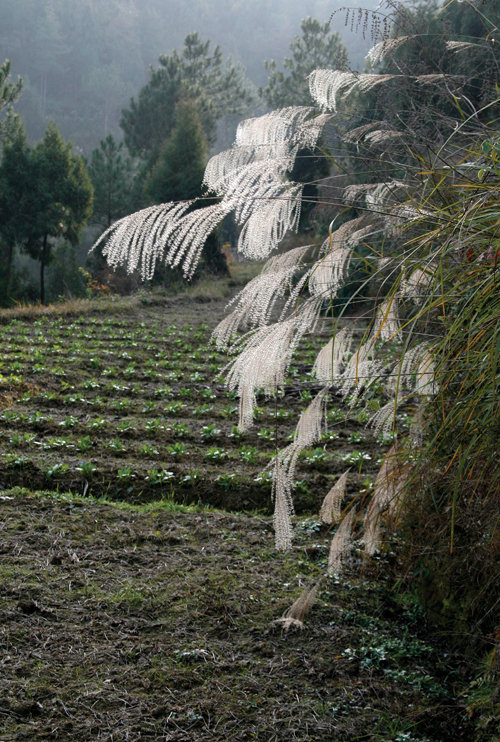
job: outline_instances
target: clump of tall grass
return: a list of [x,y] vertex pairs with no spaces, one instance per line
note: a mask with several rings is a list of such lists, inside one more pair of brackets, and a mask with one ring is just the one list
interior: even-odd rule
[[[454,587],[478,582],[469,602],[476,627],[484,633],[491,627],[493,614],[489,577],[496,535],[489,519],[499,495],[498,435],[499,335],[499,175],[500,135],[492,114],[498,104],[492,84],[481,87],[494,95],[477,109],[466,96],[466,78],[436,70],[403,69],[397,62],[389,73],[318,70],[310,75],[311,107],[289,107],[239,124],[234,148],[214,156],[207,166],[205,185],[220,198],[218,204],[187,213],[188,204],[164,204],[128,217],[112,226],[101,239],[110,263],[150,274],[158,258],[191,276],[206,236],[231,211],[240,227],[239,248],[243,255],[260,260],[267,258],[299,223],[302,185],[288,180],[294,161],[305,148],[313,148],[328,127],[337,129],[334,141],[346,144],[334,154],[336,163],[344,158],[343,181],[354,156],[381,163],[360,183],[350,183],[331,206],[333,220],[327,237],[270,258],[233,304],[233,311],[214,334],[218,344],[236,354],[227,369],[227,382],[240,396],[240,430],[252,424],[257,389],[273,395],[284,383],[293,354],[304,336],[330,327],[331,339],[321,350],[313,368],[322,388],[300,418],[293,442],[275,455],[273,490],[277,549],[290,548],[293,537],[293,480],[301,451],[322,438],[331,393],[341,394],[346,405],[367,407],[370,426],[378,433],[399,439],[384,461],[370,503],[359,513],[351,506],[331,548],[329,570],[332,574],[342,566],[342,544],[349,546],[352,535],[360,537],[368,556],[385,547],[387,523],[407,536],[401,551],[406,558],[408,574],[420,575],[422,601],[426,600],[425,580],[439,586],[437,614],[455,600],[457,613],[470,625]],[[421,104],[412,117],[371,122],[342,131],[347,117],[373,91],[387,100],[403,89],[417,94]],[[413,33],[391,44],[386,40],[369,57],[372,64],[419,40]],[[339,303],[340,292],[357,271],[350,298]],[[400,424],[402,411],[412,421],[409,434]],[[373,402],[373,389],[381,389],[382,403]],[[342,512],[342,502],[335,502],[335,513]],[[360,319],[358,306],[370,312]],[[463,99],[472,111],[463,113]]]

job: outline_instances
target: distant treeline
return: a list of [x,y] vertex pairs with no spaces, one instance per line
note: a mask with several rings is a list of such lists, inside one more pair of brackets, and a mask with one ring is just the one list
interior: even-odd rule
[[[293,35],[298,34],[301,19],[310,15],[326,22],[333,11],[342,4],[339,0],[301,0],[291,3],[286,0],[241,2],[237,0],[190,0],[189,4],[181,0],[107,0],[103,3],[92,0],[0,0],[0,60],[11,59],[13,73],[22,75],[25,82],[24,94],[18,109],[23,116],[30,140],[40,140],[49,120],[55,120],[62,134],[87,155],[108,133],[119,134],[120,111],[147,79],[149,65],[157,63],[158,57],[180,47],[186,35],[197,30],[223,48],[224,54],[245,67],[250,80],[257,86],[266,83],[264,59],[283,58]],[[333,30],[342,30],[352,64],[358,67],[370,42],[344,28],[344,14],[337,14],[332,21]],[[376,0],[369,0],[364,6],[376,6]]]

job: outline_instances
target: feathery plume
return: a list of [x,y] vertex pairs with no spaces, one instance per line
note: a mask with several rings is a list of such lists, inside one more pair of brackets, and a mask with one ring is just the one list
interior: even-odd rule
[[342,136],[343,140],[349,143],[357,143],[364,136],[369,132],[375,129],[380,129],[387,124],[382,121],[369,122],[371,123],[361,125],[347,132]]
[[376,412],[371,417],[368,424],[374,430],[374,434],[377,435],[389,436],[394,430],[395,417],[399,401],[397,396],[384,405]]
[[367,192],[377,184],[370,184],[364,183],[362,184],[352,184],[348,186],[344,189],[343,195],[343,199],[346,204],[351,205],[355,203],[360,197],[365,196]]
[[362,393],[378,380],[380,369],[380,364],[375,358],[373,336],[366,340],[350,358],[341,377],[342,384],[341,393],[343,397],[352,394],[351,406],[361,397]]
[[[239,354],[227,367],[226,383],[230,390],[238,390],[240,398],[243,389],[248,397],[249,390],[261,388],[268,394],[284,384],[291,356],[302,336],[307,332],[313,330],[318,321],[318,301],[310,300],[303,303],[294,317],[260,328],[243,336],[230,349]],[[248,415],[245,423],[240,417],[240,429],[246,429],[248,422]]]
[[394,514],[400,504],[402,495],[407,481],[407,477],[403,473],[397,459],[397,442],[388,451],[377,475],[374,486],[374,491],[366,513],[363,525],[363,541],[366,553],[373,555],[379,547],[381,535],[381,515],[386,510]]
[[288,231],[295,231],[299,224],[302,186],[294,184],[280,184],[272,198],[267,195],[268,201],[264,200],[257,210],[249,216],[241,231],[238,243],[238,249],[242,254],[251,259],[260,260],[268,256],[277,247]]
[[325,255],[316,262],[311,269],[309,275],[308,287],[312,296],[334,297],[338,290],[343,284],[345,276],[353,252],[350,248],[336,248]]
[[470,42],[450,40],[445,42],[446,49],[449,51],[457,52],[474,48],[480,45]]
[[182,269],[185,276],[190,278],[194,273],[206,240],[210,234],[233,208],[232,204],[223,201],[191,212],[181,219],[176,230],[171,236],[169,252],[166,257],[166,261],[170,266],[175,267],[182,264]]
[[423,301],[426,290],[432,281],[435,268],[431,263],[424,269],[418,268],[414,270],[406,277],[401,282],[399,292],[400,297],[411,299],[417,303]]
[[357,89],[361,92],[368,92],[378,85],[397,79],[400,80],[406,77],[405,75],[387,74],[370,74],[365,73],[358,75]]
[[383,341],[387,341],[396,337],[400,332],[400,325],[398,313],[398,303],[396,295],[392,295],[385,300],[378,309],[372,331],[373,336]]
[[418,406],[411,421],[409,433],[412,443],[417,448],[422,446],[424,438],[425,426],[424,406],[421,402]]
[[301,451],[310,446],[321,439],[322,432],[326,429],[326,407],[328,399],[329,386],[320,391],[302,414],[297,425],[292,443],[280,451],[269,464],[269,468],[273,467],[273,489],[277,494],[283,491],[285,500],[291,492],[296,468]]
[[218,349],[226,348],[232,335],[245,326],[248,328],[267,325],[278,300],[288,293],[293,294],[295,289],[293,279],[302,264],[303,258],[311,246],[303,246],[268,261],[260,274],[250,281],[237,296],[230,301],[226,308],[236,305],[233,311],[222,320],[215,329],[212,335]]
[[436,365],[430,349],[421,359],[416,372],[416,381],[415,392],[420,395],[435,396],[438,390],[438,386],[435,380],[435,369]]
[[320,391],[300,416],[294,435],[294,442],[299,443],[305,447],[312,445],[316,441],[320,440],[323,432],[326,428],[326,406],[328,399],[329,385],[320,390]]
[[337,70],[325,69],[319,69],[312,72],[309,76],[309,84],[311,97],[318,105],[324,109],[336,112],[338,99],[341,94],[346,95],[350,93],[357,85],[359,76],[355,73]]
[[300,128],[315,112],[313,107],[291,106],[274,111],[259,117],[247,119],[238,124],[235,141],[236,146],[248,145],[261,146],[269,146],[285,142],[289,143],[294,141],[296,133]]
[[355,510],[351,509],[343,518],[331,542],[328,560],[327,572],[330,576],[340,573],[342,562],[351,546],[351,537],[355,516]]
[[384,129],[380,129],[368,133],[365,137],[364,142],[370,145],[376,145],[385,144],[390,141],[393,141],[405,137],[405,133],[395,130]]
[[[371,189],[367,190],[365,199],[368,206],[375,210],[383,210],[386,204],[397,200],[401,200],[401,196],[406,195],[406,189],[408,188],[408,184],[398,180],[389,181],[377,184],[373,184]],[[404,188],[404,194],[400,193]]]
[[325,497],[321,506],[319,516],[322,523],[329,524],[333,523],[340,519],[342,502],[345,494],[347,479],[350,469],[347,469],[339,478],[333,487],[329,491]]
[[273,523],[275,535],[275,547],[277,551],[285,551],[291,548],[293,536],[293,529],[291,518],[294,512],[290,486],[288,478],[280,461],[276,458],[275,463],[272,490],[272,495],[275,506],[274,510]]
[[281,624],[286,631],[292,628],[303,628],[304,618],[310,611],[315,601],[320,582],[318,582],[311,588],[304,589],[298,599],[293,603],[291,607],[286,610],[282,617],[274,621],[275,624]]
[[345,354],[349,351],[352,340],[352,335],[348,332],[346,328],[343,328],[320,350],[313,366],[312,372],[319,381],[332,383],[341,375],[343,360]]
[[386,39],[374,45],[368,52],[365,58],[370,64],[374,66],[381,62],[388,56],[392,54],[396,51],[408,41],[417,37],[413,35],[407,35],[395,38]]
[[123,218],[111,225],[100,237],[93,246],[92,251],[105,242],[102,252],[111,267],[124,266],[129,274],[139,270],[142,280],[148,280],[152,278],[156,263],[165,257],[170,238],[177,229],[183,216],[194,201],[187,201],[180,203],[168,203],[147,208]]

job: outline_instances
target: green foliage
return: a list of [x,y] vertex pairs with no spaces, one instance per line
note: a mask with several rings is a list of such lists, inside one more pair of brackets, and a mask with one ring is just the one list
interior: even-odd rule
[[35,147],[28,146],[22,125],[18,123],[9,133],[4,142],[2,162],[0,166],[0,237],[7,253],[7,277],[4,300],[9,289],[10,271],[15,244],[19,244],[21,249],[40,262],[40,297],[43,304],[45,300],[45,269],[52,257],[52,240],[61,238],[73,245],[78,242],[82,227],[90,216],[92,205],[92,186],[82,158],[72,153],[70,144],[65,143],[54,124],[49,124],[44,137]]
[[301,36],[296,36],[290,46],[291,57],[284,58],[281,71],[276,60],[265,61],[265,67],[268,73],[268,84],[259,90],[268,105],[273,108],[278,108],[295,105],[310,105],[310,98],[308,76],[315,69],[329,68],[342,70],[347,68],[347,51],[338,34],[331,31],[330,23],[322,23],[314,18],[308,17],[301,21]]
[[151,169],[145,183],[145,191],[152,200],[158,203],[177,200],[190,200],[199,195],[205,166],[207,150],[206,140],[203,132],[201,120],[195,100],[180,100],[175,107],[175,124],[170,135],[164,142],[160,149],[158,158]]
[[190,98],[196,101],[205,137],[210,143],[214,142],[217,121],[231,114],[242,113],[252,100],[241,69],[230,62],[224,61],[221,49],[217,46],[211,50],[209,41],[203,42],[197,33],[191,33],[186,37],[182,51],[160,56],[158,69],[150,68],[150,80],[140,91],[137,101],[132,98],[128,109],[123,110],[120,124],[125,134],[125,142],[131,153],[148,161],[155,160],[163,144],[175,127],[175,109],[180,100]]
[[123,142],[117,143],[114,137],[110,134],[100,142],[100,146],[92,151],[91,157],[88,169],[94,190],[94,203],[92,221],[106,228],[110,226],[113,222],[125,215],[130,209],[132,182],[132,162],[126,155]]
[[[0,112],[4,109],[10,107],[18,98],[23,87],[23,80],[19,77],[15,83],[9,81],[11,64],[9,60],[5,60],[0,66]],[[4,127],[4,122],[0,118],[0,137]]]

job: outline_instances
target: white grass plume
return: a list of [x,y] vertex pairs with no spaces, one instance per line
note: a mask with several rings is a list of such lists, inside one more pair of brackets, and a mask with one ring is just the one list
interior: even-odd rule
[[373,46],[368,52],[366,56],[367,62],[374,66],[378,64],[393,53],[406,44],[409,40],[417,38],[416,36],[405,35],[395,38],[386,39]]
[[356,90],[367,92],[377,86],[395,79],[402,79],[403,75],[383,74],[367,74],[325,69],[319,69],[312,72],[309,76],[310,95],[323,110],[336,112],[340,97],[346,97]]
[[372,415],[368,424],[373,430],[375,435],[379,435],[388,436],[393,433],[395,424],[395,418],[398,406],[398,397],[395,397],[388,402]]
[[305,588],[297,600],[285,612],[282,617],[274,621],[275,624],[281,624],[283,628],[287,631],[291,628],[303,628],[305,616],[309,613],[314,604],[320,583],[318,582],[311,588]]
[[380,306],[377,312],[372,333],[378,339],[382,341],[392,340],[398,337],[401,330],[399,318],[398,305],[397,296],[393,294],[386,299]]
[[221,321],[212,334],[218,349],[226,348],[233,334],[242,329],[267,325],[277,303],[283,296],[294,292],[293,280],[303,263],[303,258],[310,248],[308,245],[297,248],[286,253],[282,256],[277,256],[268,261],[260,274],[250,281],[234,299],[229,303],[227,308],[236,307]]
[[344,355],[348,353],[352,340],[352,335],[345,327],[332,337],[329,341],[319,352],[312,369],[312,372],[319,381],[332,383],[339,379],[342,372]]
[[205,242],[210,234],[233,208],[233,204],[222,202],[194,210],[182,218],[175,232],[171,235],[169,250],[166,257],[166,262],[173,267],[181,265],[184,275],[189,278],[193,275],[198,263]]
[[398,463],[397,456],[397,442],[389,450],[386,455],[375,480],[374,491],[364,519],[362,540],[367,554],[372,555],[379,549],[382,528],[381,519],[383,512],[387,510],[394,515],[399,507],[407,480]]
[[113,224],[101,235],[92,248],[94,251],[99,245],[104,244],[102,253],[111,267],[116,268],[120,266],[124,266],[129,274],[139,270],[142,280],[150,280],[153,275],[156,263],[166,257],[169,247],[169,239],[179,226],[186,211],[193,204],[192,200],[180,203],[167,203],[146,208],[123,218]]
[[[301,337],[307,332],[313,330],[318,321],[318,303],[308,300],[303,303],[295,316],[248,333],[238,340],[230,349],[239,354],[227,367],[226,383],[230,390],[237,390],[240,397],[244,389],[247,401],[252,395],[251,390],[262,388],[268,395],[284,385],[291,357]],[[244,419],[240,417],[240,428],[245,430],[248,425],[248,413]],[[248,403],[244,409],[248,412]]]
[[287,474],[278,458],[275,462],[273,476],[272,496],[274,500],[274,511],[273,522],[275,537],[275,547],[277,551],[285,551],[291,548],[293,536],[293,527],[291,519],[294,512],[291,490]]
[[401,298],[410,299],[418,303],[422,302],[425,297],[427,290],[433,279],[433,274],[436,268],[432,265],[428,265],[425,269],[416,268],[400,282],[399,294]]
[[343,560],[350,549],[352,544],[351,537],[356,514],[353,507],[343,518],[331,542],[328,560],[327,573],[331,576],[340,572]]
[[328,492],[324,499],[320,509],[319,516],[322,523],[329,524],[334,523],[340,518],[342,507],[342,503],[345,493],[348,475],[351,469],[347,469],[339,478],[333,487]]
[[239,237],[238,244],[238,250],[245,256],[251,259],[259,260],[268,257],[277,247],[288,231],[296,231],[299,222],[301,203],[302,185],[281,185],[275,186],[275,193],[271,196],[262,197],[262,201],[258,209],[254,206],[251,214],[245,223]]

